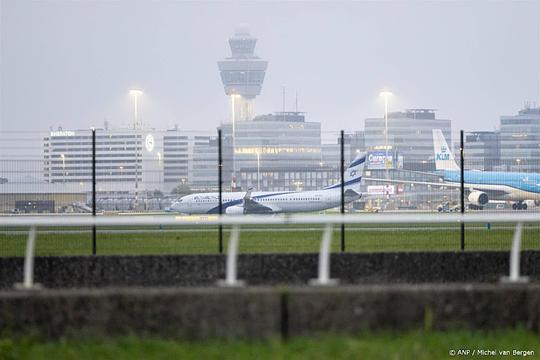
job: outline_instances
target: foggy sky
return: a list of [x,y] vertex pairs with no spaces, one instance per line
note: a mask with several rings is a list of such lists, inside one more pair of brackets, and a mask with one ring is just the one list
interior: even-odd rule
[[127,89],[137,87],[144,90],[140,112],[146,124],[162,129],[178,124],[180,128],[211,130],[229,118],[230,105],[223,89],[216,62],[230,54],[227,40],[239,23],[249,23],[252,34],[258,38],[256,53],[269,62],[262,93],[256,100],[256,112],[260,114],[282,110],[282,86],[286,87],[286,110],[294,110],[295,91],[299,95],[299,110],[307,112],[307,120],[321,122],[323,130],[362,130],[364,118],[382,115],[383,103],[378,94],[382,88],[391,88],[395,94],[390,103],[390,110],[422,107],[438,109],[438,117],[453,119],[453,130],[493,130],[498,124],[500,115],[514,114],[528,100],[540,102],[540,1],[520,2],[429,2],[409,1],[387,2],[240,2],[52,1],[0,0],[0,41],[0,130],[48,130],[49,126],[77,129],[103,125],[104,118],[118,128],[131,122],[131,105]]

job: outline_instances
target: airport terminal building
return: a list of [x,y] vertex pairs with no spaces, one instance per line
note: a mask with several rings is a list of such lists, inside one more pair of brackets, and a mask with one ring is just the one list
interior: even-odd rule
[[[161,190],[162,146],[162,139],[156,135],[154,129],[125,130],[96,129],[96,185],[99,192],[131,192],[157,190]],[[59,130],[50,132],[43,140],[43,173],[44,181],[48,183],[76,183],[83,184],[92,182],[92,130]]]
[[500,163],[503,170],[533,172],[540,172],[540,107],[531,107],[527,106],[516,115],[500,117]]
[[[475,131],[465,133],[464,143],[464,158],[465,170],[470,170],[493,171],[499,169],[500,155],[500,131]],[[460,146],[459,142],[456,142],[454,154],[457,159],[459,158],[459,150]]]
[[335,173],[339,163],[330,164],[323,161],[323,147],[321,143],[321,124],[317,122],[309,122],[305,120],[305,114],[301,112],[279,112],[271,114],[256,116],[252,121],[239,121],[235,125],[231,123],[220,125],[228,148],[225,153],[232,155],[224,160],[228,163],[223,166],[231,170],[237,186],[243,189],[251,188],[271,191],[308,190],[320,188],[338,181],[339,172]]
[[451,120],[447,119],[440,119],[436,118],[435,110],[431,109],[408,109],[402,112],[394,112],[388,113],[388,143],[386,145],[385,128],[385,118],[371,118],[365,119],[365,145],[367,149],[382,149],[387,145],[389,148],[398,152],[403,156],[403,168],[407,170],[424,171],[431,171],[435,170],[432,129],[441,129],[449,144],[451,143]]
[[218,158],[218,139],[216,135],[210,135],[207,133],[198,133],[182,131],[176,127],[165,132],[163,136],[163,143],[164,165],[163,170],[164,188],[166,192],[170,192],[175,188],[180,185],[188,187],[192,190],[216,190],[218,183],[218,176],[217,172]]

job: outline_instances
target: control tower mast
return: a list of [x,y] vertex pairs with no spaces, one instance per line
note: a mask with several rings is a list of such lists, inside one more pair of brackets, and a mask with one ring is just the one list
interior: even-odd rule
[[228,39],[232,56],[218,62],[218,66],[226,95],[231,96],[232,115],[232,122],[251,120],[255,117],[253,102],[256,96],[260,94],[266,70],[268,63],[255,55],[254,51],[257,39],[251,36],[249,29],[245,26],[237,26],[234,36]]

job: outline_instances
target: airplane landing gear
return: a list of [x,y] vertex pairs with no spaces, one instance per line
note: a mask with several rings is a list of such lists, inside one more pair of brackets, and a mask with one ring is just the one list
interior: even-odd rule
[[473,204],[469,204],[468,208],[471,210],[483,210],[483,206]]
[[521,201],[517,202],[512,204],[512,209],[515,210],[527,210],[527,204]]

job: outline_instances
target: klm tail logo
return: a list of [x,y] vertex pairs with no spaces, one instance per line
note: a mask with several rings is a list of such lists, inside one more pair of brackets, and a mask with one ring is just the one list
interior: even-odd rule
[[437,153],[436,158],[437,161],[442,160],[442,161],[446,160],[450,160],[450,155],[448,154],[438,154]]
[[436,154],[436,159],[437,161],[441,161],[450,160],[450,155],[446,146],[442,145],[444,146],[441,146],[441,153]]

